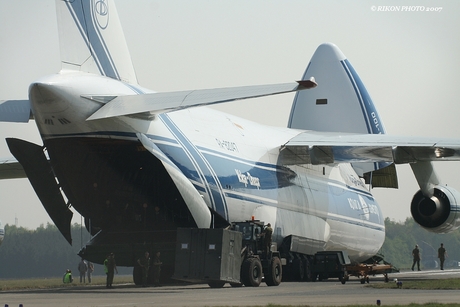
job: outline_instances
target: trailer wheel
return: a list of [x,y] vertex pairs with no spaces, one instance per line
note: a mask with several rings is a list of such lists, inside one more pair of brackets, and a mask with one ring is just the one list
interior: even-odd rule
[[262,278],[262,266],[260,260],[256,258],[250,258],[246,260],[245,260],[242,267],[242,281],[245,286],[248,286],[257,287],[260,285]]
[[282,277],[282,267],[280,259],[277,257],[273,257],[271,261],[269,268],[268,266],[268,271],[266,275],[264,277],[265,283],[269,286],[277,286],[281,283]]

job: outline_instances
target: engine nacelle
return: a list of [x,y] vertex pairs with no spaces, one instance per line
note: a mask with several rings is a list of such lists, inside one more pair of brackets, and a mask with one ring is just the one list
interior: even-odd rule
[[434,190],[433,196],[429,197],[424,196],[420,190],[414,196],[411,203],[411,212],[412,216],[417,223],[429,231],[437,233],[447,233],[455,230],[460,227],[460,207],[458,203],[460,199],[460,193],[451,187],[443,186],[436,186]]

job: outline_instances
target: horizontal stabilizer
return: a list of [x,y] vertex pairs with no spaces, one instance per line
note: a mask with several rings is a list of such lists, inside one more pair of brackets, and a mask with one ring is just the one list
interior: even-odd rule
[[0,180],[5,179],[27,178],[27,177],[21,164],[14,158],[7,158],[9,159],[4,159],[0,160]]
[[381,134],[343,134],[323,132],[314,132],[308,131],[300,134],[293,138],[282,147],[281,158],[284,165],[297,164],[322,164],[364,162],[393,162],[397,164],[410,163],[421,161],[460,161],[460,140],[456,139],[415,137],[406,137],[392,136]]
[[316,87],[317,83],[313,80],[305,80],[292,83],[252,86],[212,89],[171,92],[135,95],[119,96],[108,103],[88,118],[87,120],[93,120],[105,118],[149,112],[158,114],[192,107],[216,104],[238,100],[279,94],[293,92]]
[[29,119],[33,119],[31,111],[30,104],[29,100],[0,100],[0,122],[19,122],[28,123]]

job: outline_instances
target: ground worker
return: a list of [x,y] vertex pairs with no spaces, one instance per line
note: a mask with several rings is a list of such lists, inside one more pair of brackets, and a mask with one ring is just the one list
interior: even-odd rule
[[420,251],[418,245],[415,245],[415,247],[412,252],[413,259],[412,270],[413,272],[415,264],[417,264],[418,271],[420,271],[420,259],[421,261],[420,255]]
[[447,252],[445,248],[444,247],[443,243],[441,243],[439,248],[438,249],[438,257],[440,260],[440,269],[443,270],[445,259],[447,256]]
[[264,238],[264,242],[265,252],[268,257],[269,251],[270,253],[272,238],[273,230],[270,223],[269,222],[261,234]]
[[113,253],[110,253],[104,261],[104,268],[107,275],[106,286],[108,288],[113,288],[112,283],[113,283],[114,273],[115,271],[118,275],[118,272],[115,261],[115,257]]
[[147,285],[148,274],[150,266],[150,260],[149,253],[146,251],[144,255],[144,257],[139,258],[137,261],[140,266],[141,266],[142,270],[142,283],[143,287],[146,287]]
[[71,275],[71,270],[69,269],[67,269],[66,272],[63,277],[63,283],[71,283],[73,282],[72,273]]

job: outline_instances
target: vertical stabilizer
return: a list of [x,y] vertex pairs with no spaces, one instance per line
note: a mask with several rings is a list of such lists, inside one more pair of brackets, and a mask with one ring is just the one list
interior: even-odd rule
[[326,43],[319,46],[315,52],[305,72],[303,79],[308,79],[313,76],[318,84],[316,88],[306,91],[298,92],[294,99],[288,124],[292,128],[320,131],[376,134],[385,133],[384,126],[370,97],[364,85],[355,70],[338,47],[330,43]]
[[[365,86],[349,61],[336,45],[330,43],[326,43],[319,46],[315,52],[306,70],[302,79],[308,79],[313,76],[318,84],[316,88],[305,91],[297,92],[292,107],[288,127],[299,129],[330,132],[338,132],[368,134],[385,134],[385,129],[383,123]],[[383,168],[389,165],[388,163],[353,163],[353,168],[361,175],[365,173]]]
[[114,2],[110,0],[101,1],[91,0],[56,0],[62,67],[63,70],[74,70],[102,75],[127,82],[133,84],[137,84],[135,73]]

